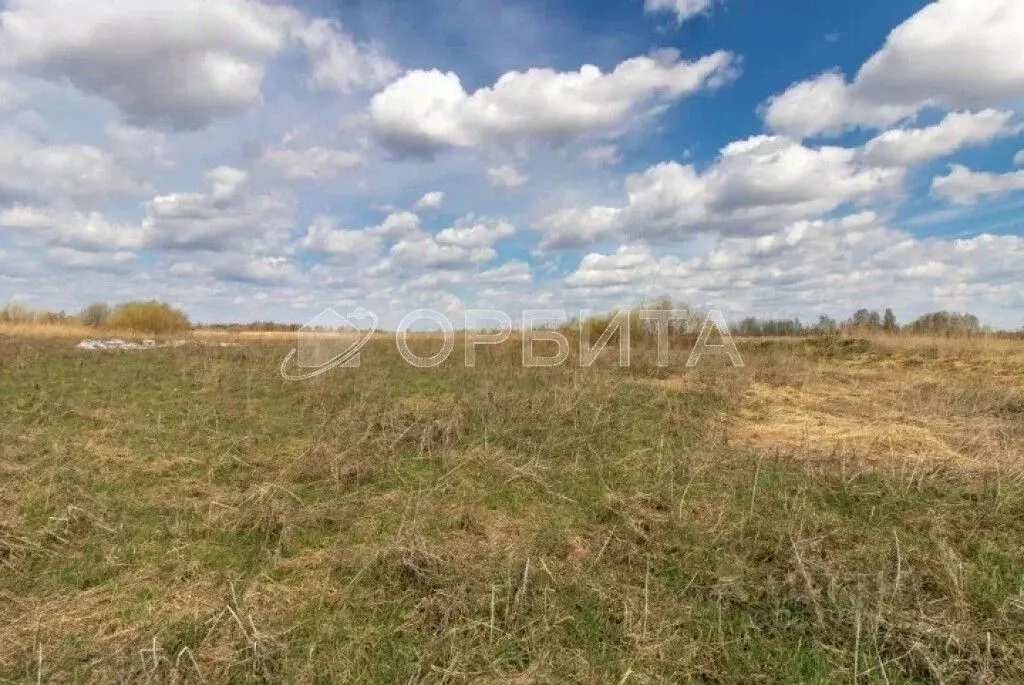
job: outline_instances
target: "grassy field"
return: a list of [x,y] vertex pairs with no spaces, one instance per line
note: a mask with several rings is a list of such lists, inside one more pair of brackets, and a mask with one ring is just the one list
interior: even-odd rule
[[72,339],[4,335],[0,368],[0,680],[18,682],[129,682],[914,683],[1024,683],[1024,342],[787,340],[741,343],[746,366],[683,368],[688,350],[676,351],[668,369],[655,366],[652,350],[635,350],[631,368],[616,368],[613,352],[595,366],[522,369],[517,345],[479,349],[476,368],[464,368],[459,351],[441,368],[421,370],[402,364],[392,341],[372,340],[358,369],[339,369],[306,383],[285,383],[277,373],[289,340],[247,340],[234,347],[197,344],[130,352],[75,351]]

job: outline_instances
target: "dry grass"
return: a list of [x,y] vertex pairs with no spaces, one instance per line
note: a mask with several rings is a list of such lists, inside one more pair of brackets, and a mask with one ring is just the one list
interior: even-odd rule
[[0,335],[16,338],[91,338],[97,336],[97,329],[80,324],[63,324],[59,325],[39,323],[0,323]]
[[[730,394],[738,410],[722,418],[726,439],[759,451],[792,458],[861,463],[881,468],[909,461],[977,470],[1021,469],[1024,446],[1024,342],[989,338],[961,339],[879,336],[877,340],[834,342],[787,340],[747,343],[748,368],[714,375],[709,386]],[[708,379],[699,374],[683,373],[657,382],[668,387],[700,388]]]
[[[609,357],[593,368],[521,369],[518,344],[482,349],[475,370],[453,361],[436,369],[412,369],[382,339],[367,345],[362,366],[294,384],[279,380],[277,366],[291,344],[191,345],[128,354],[79,352],[65,339],[4,338],[0,360],[0,583],[0,679],[22,682],[908,682],[1015,683],[1024,679],[1024,490],[1018,469],[977,470],[972,462],[943,459],[942,466],[898,468],[847,458],[792,459],[774,442],[746,442],[746,422],[769,427],[776,418],[757,404],[775,391],[781,410],[864,426],[895,408],[926,426],[951,449],[981,457],[936,422],[998,421],[1019,410],[1020,368],[989,357],[909,355],[872,345],[825,349],[800,342],[744,345],[745,369],[674,374],[653,367],[649,350],[637,350],[633,369],[618,369]],[[679,350],[670,361],[678,371],[686,354]]]

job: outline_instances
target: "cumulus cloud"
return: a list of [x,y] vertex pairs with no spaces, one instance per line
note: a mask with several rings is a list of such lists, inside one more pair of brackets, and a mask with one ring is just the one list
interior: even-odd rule
[[69,81],[82,92],[104,98],[118,107],[130,124],[181,129],[202,128],[215,118],[241,113],[261,101],[261,85],[269,62],[292,47],[307,52],[311,67],[310,82],[317,87],[344,89],[356,86],[378,87],[398,71],[377,46],[359,45],[335,23],[310,17],[289,6],[255,0],[132,0],[66,3],[53,0],[11,0],[0,14],[0,65],[16,68],[55,82]]
[[1024,165],[1024,150],[1020,150],[1014,155],[1013,162],[1014,166],[1019,166]]
[[390,213],[379,225],[370,227],[366,229],[368,233],[388,239],[405,237],[419,232],[420,222],[420,218],[416,213],[407,211],[399,211]]
[[502,219],[480,218],[469,216],[461,219],[453,226],[440,231],[435,237],[435,241],[440,245],[448,245],[466,248],[477,248],[490,247],[501,239],[509,237],[515,234],[515,229],[512,224]]
[[890,33],[883,47],[863,65],[851,82],[835,71],[797,84],[765,103],[764,118],[774,130],[799,137],[838,132],[851,127],[885,127],[930,106],[952,109],[996,107],[1024,96],[1024,55],[1019,48],[1019,38],[1024,29],[1024,5],[1016,0],[940,0],[929,4]]
[[757,136],[725,146],[715,164],[701,172],[693,166],[668,161],[629,176],[624,183],[628,201],[622,206],[599,206],[558,211],[537,223],[543,233],[540,248],[572,247],[623,236],[663,241],[683,238],[696,232],[765,233],[796,220],[821,216],[849,203],[868,199],[898,190],[904,177],[903,169],[871,166],[860,160],[857,150],[838,147],[810,148],[788,138],[776,136]]
[[563,279],[571,299],[611,301],[625,297],[653,297],[669,291],[688,301],[724,307],[738,315],[794,310],[839,313],[863,306],[909,308],[924,311],[945,308],[960,310],[1014,303],[1016,274],[1024,254],[1024,237],[983,234],[970,239],[922,238],[886,226],[873,212],[861,212],[836,219],[799,221],[762,236],[730,236],[721,238],[690,256],[657,253],[645,244],[624,244],[611,251],[585,254],[577,268]]
[[532,278],[529,264],[520,260],[512,260],[495,268],[483,271],[474,276],[474,281],[497,285],[514,284],[520,284],[530,282]]
[[412,239],[419,240],[425,236],[420,230],[420,219],[417,214],[407,211],[398,211],[389,213],[381,223],[356,229],[348,229],[338,228],[335,218],[324,215],[317,215],[296,245],[301,249],[315,253],[334,255],[363,255],[378,256],[385,241]]
[[415,204],[413,209],[420,210],[435,210],[440,208],[443,202],[444,196],[444,192],[438,191],[432,191],[424,194]]
[[381,247],[381,239],[367,230],[348,230],[337,228],[335,221],[331,217],[320,215],[315,218],[300,241],[299,246],[304,249],[313,252],[341,255],[366,255],[375,256],[379,254]]
[[427,268],[467,269],[493,260],[497,253],[491,247],[470,247],[447,243],[440,243],[431,236],[420,235],[402,239],[392,246],[389,254],[393,263],[401,267],[418,269]]
[[487,170],[487,177],[490,184],[495,187],[508,188],[517,188],[527,183],[528,177],[522,174],[513,165],[504,165]]
[[18,231],[30,237],[40,238],[44,242],[84,251],[128,251],[141,249],[145,243],[145,236],[139,226],[113,222],[98,212],[83,213],[68,208],[16,205],[11,207],[0,209],[0,228]]
[[271,147],[264,155],[263,161],[278,171],[283,178],[290,180],[304,180],[317,181],[335,178],[343,171],[361,166],[366,160],[360,152],[318,146],[296,149],[284,145]]
[[119,194],[133,194],[144,192],[147,188],[132,173],[119,164],[110,153],[92,146],[80,144],[64,145],[42,144],[10,131],[0,133],[0,196],[81,199]]
[[538,224],[543,233],[538,246],[541,250],[584,247],[609,239],[620,237],[622,233],[622,209],[618,207],[595,206],[581,209],[575,208],[564,209],[542,218]]
[[565,278],[566,285],[575,288],[581,287],[600,288],[620,285],[636,284],[657,274],[660,266],[649,247],[640,245],[633,246],[623,245],[618,248],[615,253],[609,254],[592,253],[584,256],[576,270]]
[[373,131],[381,143],[398,154],[429,156],[441,149],[476,146],[485,142],[540,139],[558,143],[583,134],[620,125],[639,108],[654,101],[670,102],[705,87],[717,86],[736,76],[736,61],[730,53],[720,51],[691,63],[681,59],[676,51],[666,50],[624,61],[606,74],[594,65],[585,65],[575,72],[559,72],[545,68],[507,72],[493,85],[467,94],[457,73],[434,70],[412,70],[374,96],[370,104]]
[[220,251],[244,246],[255,252],[280,245],[291,228],[294,199],[290,195],[277,191],[262,193],[250,192],[247,187],[248,173],[232,167],[222,166],[206,172],[206,180],[210,187],[208,192],[175,193],[157,196],[145,204],[146,215],[141,224],[150,245],[161,248]]
[[947,200],[955,204],[966,205],[974,204],[980,197],[1005,195],[1020,190],[1024,190],[1024,170],[1015,171],[1002,174],[974,171],[960,164],[953,164],[946,175],[935,178],[931,187],[933,195]]
[[288,258],[281,256],[260,256],[252,257],[244,255],[219,256],[209,267],[209,273],[215,278],[223,280],[245,283],[281,285],[294,281],[298,278],[298,272],[295,266]]
[[295,37],[305,48],[311,62],[310,85],[318,89],[345,92],[358,88],[370,88],[383,85],[398,76],[399,68],[386,53],[379,43],[358,43],[336,22],[323,19],[314,19],[308,22],[298,22],[294,29]]
[[708,13],[715,0],[645,0],[644,11],[648,13],[665,12],[671,12],[675,14],[679,24],[698,15]]
[[439,270],[457,273],[475,269],[495,259],[497,253],[493,246],[499,241],[515,234],[515,228],[503,219],[477,216],[470,214],[461,218],[453,225],[433,235],[420,231],[407,234],[392,245],[380,269],[383,272],[398,272],[407,273],[426,270],[430,271]]
[[855,97],[842,74],[835,72],[828,72],[815,78],[794,84],[782,94],[770,98],[761,109],[765,119],[771,129],[798,138],[824,134],[837,134],[846,128],[855,127],[880,128],[894,124],[913,115],[917,109],[911,106],[868,102]]
[[897,129],[885,132],[868,142],[864,148],[864,157],[869,163],[881,166],[910,166],[948,155],[966,146],[986,143],[998,136],[1015,132],[1009,125],[1013,117],[1013,113],[987,109],[976,113],[962,112],[949,114],[939,123],[931,127],[912,129]]
[[137,255],[128,251],[119,251],[104,253],[85,251],[67,247],[55,247],[47,250],[46,254],[49,262],[58,265],[64,269],[81,270],[103,273],[115,273],[120,274],[127,273],[138,259]]
[[163,169],[172,168],[175,164],[166,135],[160,132],[125,125],[115,122],[107,124],[104,130],[109,141],[111,154],[118,160],[129,166],[145,169]]

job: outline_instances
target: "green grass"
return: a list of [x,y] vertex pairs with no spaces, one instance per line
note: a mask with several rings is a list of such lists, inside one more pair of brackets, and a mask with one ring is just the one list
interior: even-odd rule
[[[731,447],[716,437],[715,421],[735,410],[735,399],[709,390],[680,390],[645,382],[652,365],[520,369],[511,351],[482,349],[475,370],[455,363],[424,371],[401,365],[392,345],[375,345],[358,370],[340,369],[307,383],[286,383],[276,373],[287,346],[255,343],[239,348],[186,347],[134,353],[78,352],[65,343],[4,339],[0,364],[0,676],[9,681],[400,682],[829,682],[833,683],[1024,682],[1024,490],[1018,477],[935,468],[880,472],[821,462],[796,463]],[[748,365],[777,364],[780,356],[821,352],[787,347],[749,351]],[[829,357],[864,351],[829,350]]]

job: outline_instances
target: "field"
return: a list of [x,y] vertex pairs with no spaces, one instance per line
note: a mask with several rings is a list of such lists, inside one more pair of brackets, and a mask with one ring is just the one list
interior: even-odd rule
[[392,340],[371,340],[359,369],[339,369],[304,383],[286,383],[277,373],[291,339],[243,339],[235,346],[192,344],[141,351],[79,351],[71,339],[17,331],[0,337],[0,680],[13,682],[758,683],[1020,683],[1024,673],[1024,343],[1004,340],[828,339],[742,341],[744,368],[704,360],[697,369],[684,369],[688,349],[676,349],[667,368],[655,366],[653,350],[637,349],[629,368],[618,368],[611,350],[593,367],[522,368],[516,344],[479,348],[476,368],[464,368],[460,349],[439,369],[417,369],[401,362]]

